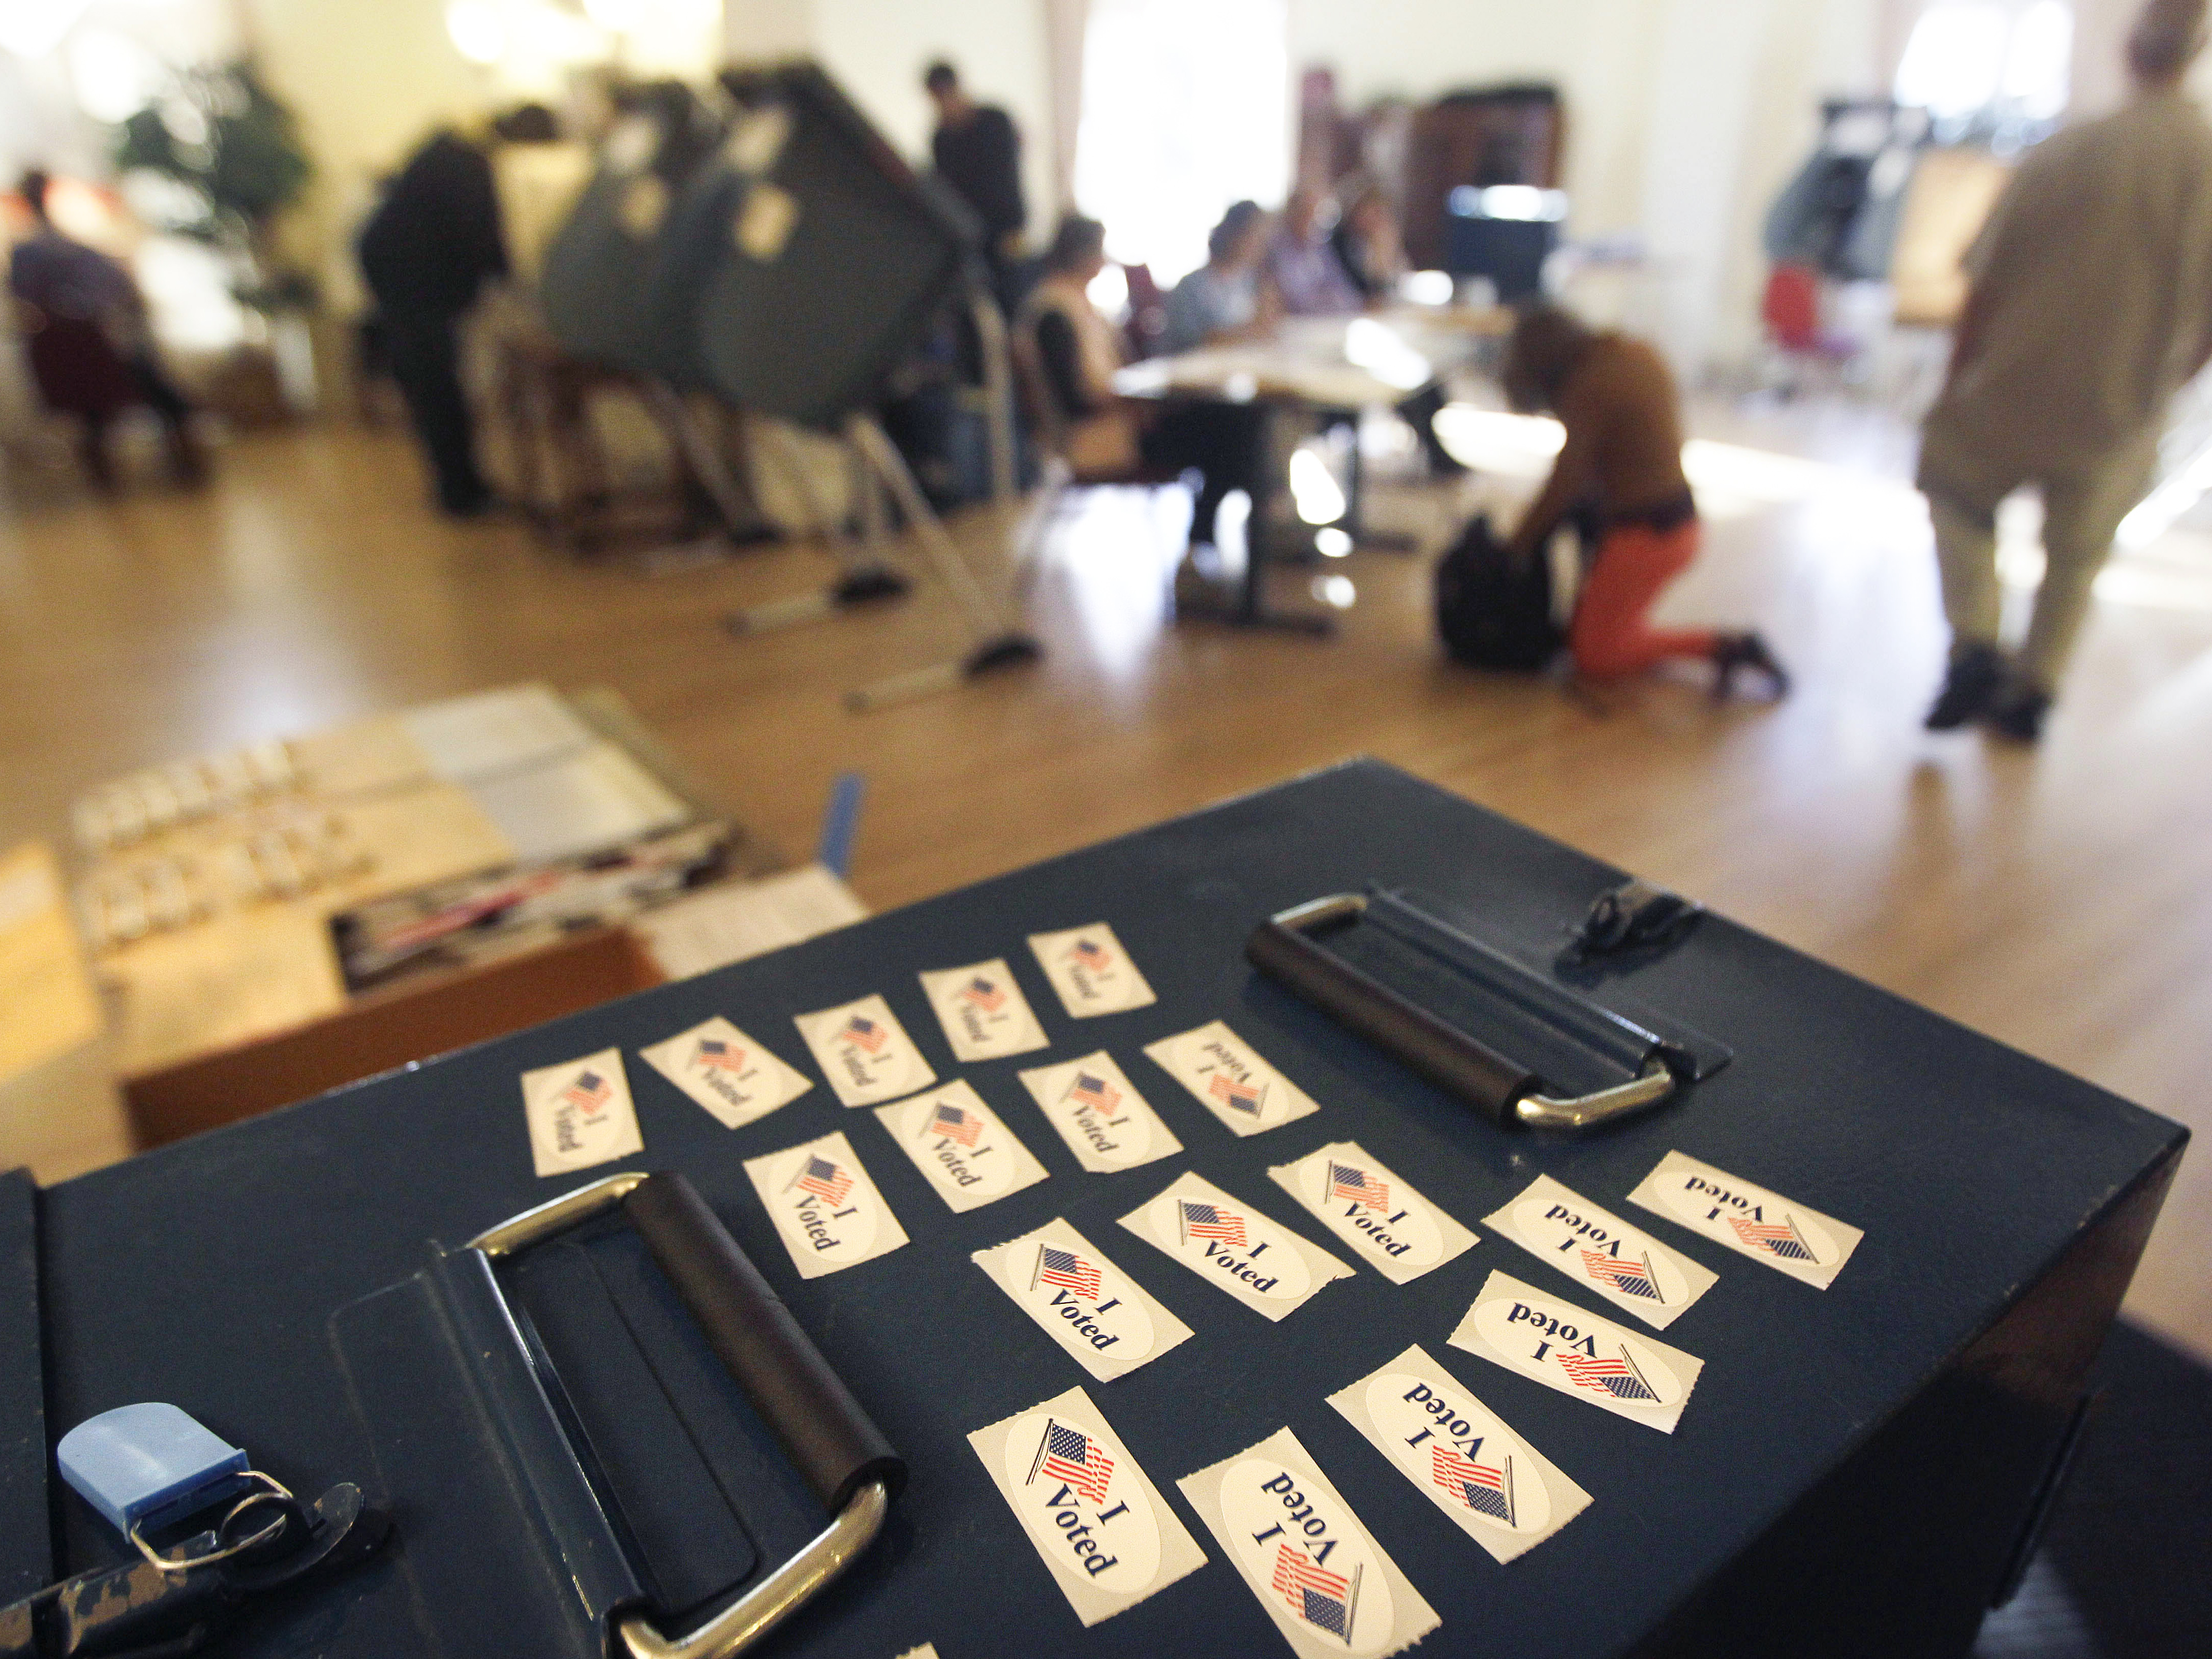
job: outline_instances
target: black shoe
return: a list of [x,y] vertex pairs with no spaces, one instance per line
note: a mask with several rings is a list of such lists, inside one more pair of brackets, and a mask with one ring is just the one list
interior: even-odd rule
[[1712,659],[1716,669],[1713,692],[1716,702],[1730,696],[1736,675],[1746,669],[1765,676],[1775,700],[1786,696],[1790,688],[1790,678],[1759,634],[1749,632],[1720,635],[1715,645]]
[[2031,686],[2019,686],[2001,698],[1984,714],[1984,724],[1992,733],[2019,744],[2032,744],[2039,739],[2042,725],[2052,702],[2050,695]]
[[1991,645],[1975,643],[1954,655],[1943,686],[1923,722],[1925,729],[1933,732],[1954,730],[1990,712],[2004,680],[2004,664],[2001,653]]

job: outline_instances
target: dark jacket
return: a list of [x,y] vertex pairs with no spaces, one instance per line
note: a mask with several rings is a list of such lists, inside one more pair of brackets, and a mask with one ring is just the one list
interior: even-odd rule
[[508,269],[490,162],[483,153],[449,131],[437,134],[418,150],[392,184],[360,235],[358,252],[366,282],[383,311],[404,316],[452,317],[470,307],[486,279],[505,274]]

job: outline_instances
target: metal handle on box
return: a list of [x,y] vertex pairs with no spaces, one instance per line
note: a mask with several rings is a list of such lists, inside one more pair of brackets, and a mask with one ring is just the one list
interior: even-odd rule
[[1369,906],[1364,895],[1341,893],[1280,911],[1256,927],[1247,941],[1247,957],[1256,967],[1432,1080],[1504,1123],[1538,1128],[1584,1129],[1655,1105],[1672,1094],[1676,1081],[1662,1057],[1650,1056],[1637,1078],[1582,1097],[1556,1097],[1540,1092],[1540,1080],[1533,1071],[1449,1024],[1316,943],[1313,936],[1358,921]]
[[728,1370],[746,1392],[836,1518],[804,1548],[728,1607],[679,1636],[663,1635],[642,1613],[624,1615],[615,1628],[628,1659],[726,1659],[744,1650],[837,1577],[875,1540],[905,1473],[904,1466],[696,1192],[682,1175],[626,1173],[605,1178],[512,1218],[469,1242],[489,1261],[514,1255],[618,1206],[625,1210]]

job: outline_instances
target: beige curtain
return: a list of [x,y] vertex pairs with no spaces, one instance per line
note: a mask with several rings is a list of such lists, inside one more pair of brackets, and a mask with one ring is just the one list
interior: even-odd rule
[[1048,83],[1051,102],[1053,160],[1054,188],[1054,220],[1074,210],[1074,179],[1076,149],[1082,112],[1085,45],[1090,13],[1090,0],[1042,0],[1046,11],[1046,39]]

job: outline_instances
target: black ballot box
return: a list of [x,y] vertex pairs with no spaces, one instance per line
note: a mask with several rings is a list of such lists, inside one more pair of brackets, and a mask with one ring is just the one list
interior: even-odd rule
[[[51,1475],[52,1443],[74,1423],[133,1401],[173,1401],[298,1491],[356,1480],[395,1517],[397,1541],[374,1562],[253,1613],[219,1651],[355,1659],[619,1652],[608,1618],[637,1606],[675,1630],[763,1577],[822,1526],[825,1511],[717,1370],[633,1231],[596,1223],[501,1267],[529,1359],[586,1475],[573,1497],[614,1547],[585,1547],[471,1355],[465,1240],[530,1207],[619,1170],[682,1171],[904,1462],[908,1476],[872,1547],[757,1650],[813,1656],[1255,1655],[1290,1650],[1266,1604],[1304,1609],[1300,1652],[1380,1652],[1371,1623],[1340,1636],[1326,1561],[1258,1585],[1176,1483],[1287,1430],[1371,1540],[1366,1607],[1385,1559],[1437,1619],[1417,1650],[1455,1654],[1961,1654],[2024,1560],[2076,1428],[2087,1369],[2114,1316],[2186,1139],[2179,1127],[1719,917],[1584,988],[1723,1043],[1733,1057],[1650,1111],[1578,1136],[1500,1126],[1252,969],[1246,937],[1273,912],[1369,885],[1427,893],[1498,945],[1540,962],[1620,872],[1383,764],[1357,761],[741,963],[346,1089],[36,1193],[13,1188],[15,1249],[0,1383],[43,1428],[0,1451],[10,1586],[119,1558],[117,1539]],[[1079,1387],[1204,1563],[1087,1626],[969,1436]],[[1564,1526],[1504,1562],[1328,1401],[1417,1344],[1533,1455],[1589,1498]],[[1041,1167],[1042,1178],[957,1212],[872,1111],[842,1106],[793,1022],[878,994],[941,1085],[963,1079]],[[1494,1273],[1703,1362],[1670,1433],[1450,1342]],[[970,1257],[1058,1219],[1080,1234],[1191,1335],[1113,1381],[1095,1380]],[[1352,1272],[1272,1319],[1120,1223],[1189,1174]],[[1645,1232],[1710,1285],[1658,1330],[1489,1223],[1541,1177]],[[1440,1267],[1393,1283],[1267,1172],[1349,1141],[1478,1237]],[[1863,1235],[1826,1289],[1630,1200],[1674,1152],[1773,1192]],[[744,1164],[841,1132],[907,1242],[837,1271],[803,1278]],[[643,1151],[569,1175],[534,1175],[520,1078],[618,1049]],[[1105,1050],[1182,1150],[1133,1168],[1091,1172],[1017,1075]],[[732,1130],[640,1055],[720,1016],[812,1085]],[[1145,1051],[1218,1019],[1316,1109],[1246,1136]],[[1047,1046],[963,1066],[917,975],[1001,960]],[[1073,1019],[1028,939],[1103,923],[1152,989],[1142,1006]]]

